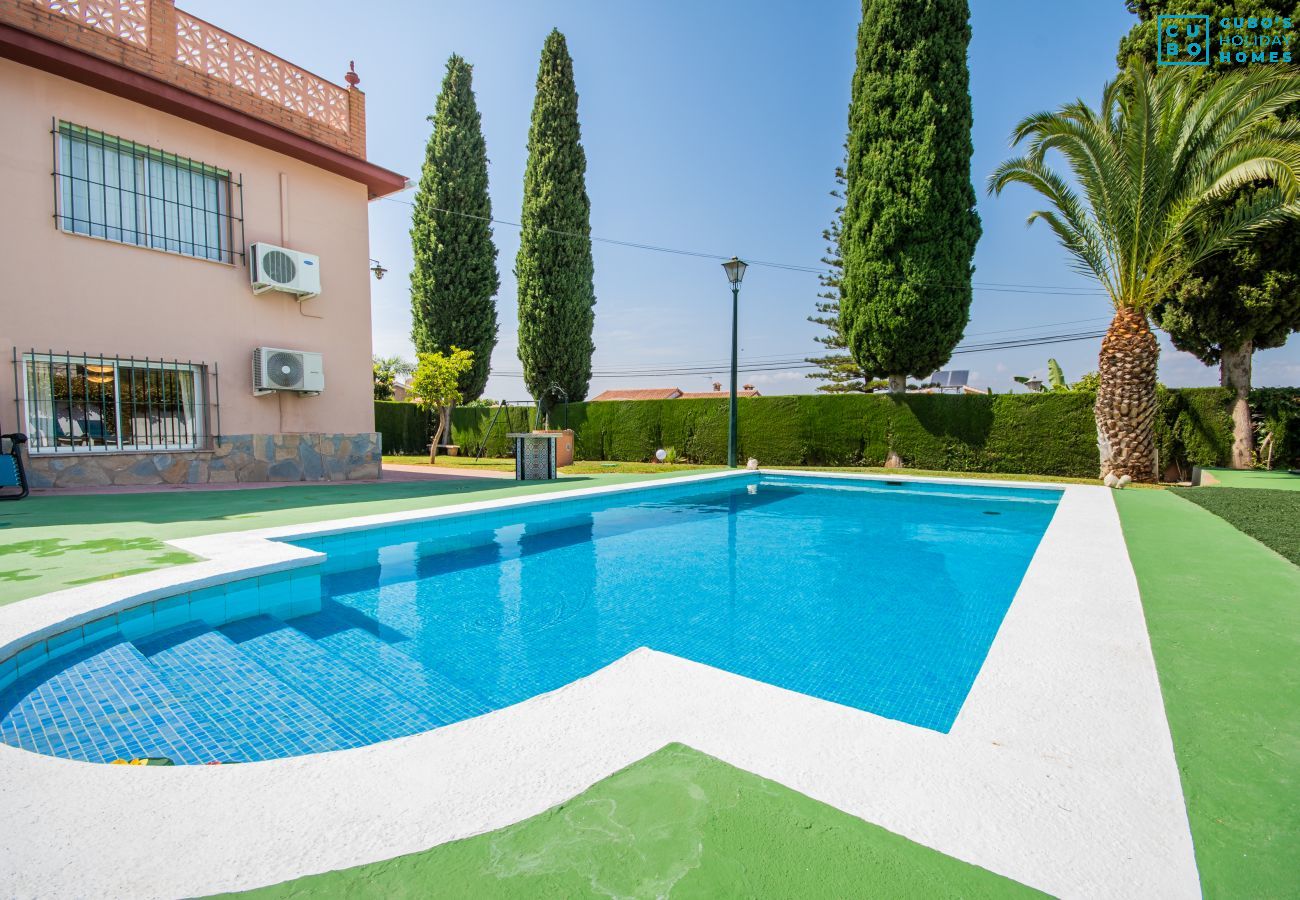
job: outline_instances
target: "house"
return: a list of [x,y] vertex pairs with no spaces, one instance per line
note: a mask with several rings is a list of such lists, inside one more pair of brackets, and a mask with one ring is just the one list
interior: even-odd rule
[[34,486],[377,478],[380,456],[372,405],[368,203],[405,188],[406,178],[366,160],[365,99],[354,71],[337,85],[161,0],[70,3],[53,0],[0,0],[0,99],[7,148],[0,158],[6,213],[0,227],[0,268],[5,277],[0,349],[12,362],[13,378],[0,378],[0,426],[29,434],[29,468]]
[[[675,387],[642,389],[615,389],[607,390],[591,399],[595,401],[657,400],[664,399],[719,399],[729,397],[729,392],[724,392],[720,383],[715,382],[711,392],[684,392]],[[741,390],[737,391],[737,396],[752,397],[762,396],[751,384],[745,384]]]

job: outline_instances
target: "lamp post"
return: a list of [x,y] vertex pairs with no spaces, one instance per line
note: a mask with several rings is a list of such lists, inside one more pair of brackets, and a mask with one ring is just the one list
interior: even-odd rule
[[728,448],[728,467],[736,468],[737,438],[737,383],[738,331],[738,293],[747,266],[745,262],[734,256],[722,264],[731,285],[733,302],[731,372]]

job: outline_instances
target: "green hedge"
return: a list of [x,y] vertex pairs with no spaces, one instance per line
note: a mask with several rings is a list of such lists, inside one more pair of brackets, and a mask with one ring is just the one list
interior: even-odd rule
[[414,403],[389,401],[375,401],[375,430],[382,435],[382,451],[386,454],[427,454],[432,432],[432,422],[430,414]]
[[[975,396],[933,395],[805,395],[739,399],[739,458],[755,457],[766,465],[882,466],[892,448],[910,468],[1092,477],[1098,473],[1098,458],[1092,393],[1058,393]],[[660,447],[674,447],[689,462],[724,464],[726,455],[728,402],[724,399],[633,401],[571,404],[568,423],[576,431],[576,456],[583,460],[648,461]],[[1190,472],[1191,465],[1227,465],[1233,438],[1227,391],[1220,388],[1162,390],[1156,436],[1162,470]],[[1252,393],[1252,402],[1262,414],[1279,424],[1275,465],[1289,461],[1300,447],[1300,390],[1266,389]],[[476,452],[494,410],[461,408],[453,413],[454,442]],[[487,440],[487,456],[509,456],[506,432],[529,430],[531,410],[519,406],[502,413]]]
[[[755,457],[767,465],[883,465],[891,448],[912,468],[1073,475],[1095,474],[1097,454],[1090,395],[1064,393],[1049,395],[944,396],[934,395],[861,395],[742,398],[739,403],[740,457]],[[727,435],[727,399],[572,403],[568,422],[575,431],[577,458],[647,462],[660,447],[675,447],[684,458],[697,463],[725,463]],[[477,449],[493,411],[489,409],[458,409],[453,416],[453,435],[457,444]],[[501,417],[488,440],[487,455],[501,456],[509,453],[505,432],[527,429],[530,411],[521,408]]]

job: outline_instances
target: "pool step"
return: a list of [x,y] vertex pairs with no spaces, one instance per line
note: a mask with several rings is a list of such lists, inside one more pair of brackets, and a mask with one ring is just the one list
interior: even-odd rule
[[14,685],[5,695],[0,731],[3,742],[44,754],[99,763],[136,757],[167,757],[179,764],[198,764],[231,759],[233,751],[221,733],[208,730],[159,676],[155,668],[132,644],[120,639],[112,639],[80,649],[72,660],[64,659],[35,672],[32,678]]
[[327,713],[243,653],[226,635],[205,626],[190,625],[138,641],[137,646],[158,672],[160,678],[210,732],[221,734],[232,748],[234,761],[251,761],[355,747],[367,743],[367,738],[330,717]]
[[441,723],[357,667],[308,638],[300,631],[271,616],[259,616],[222,626],[219,630],[242,652],[292,689],[317,705],[322,711],[369,743],[429,730]]
[[438,724],[447,724],[483,714],[495,708],[473,692],[460,688],[438,673],[424,667],[414,658],[370,631],[331,611],[324,612],[294,619],[288,623],[326,650],[381,682],[388,688],[424,710]]

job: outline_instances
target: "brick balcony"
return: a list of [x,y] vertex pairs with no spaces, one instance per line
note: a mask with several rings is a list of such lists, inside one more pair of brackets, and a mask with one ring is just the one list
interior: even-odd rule
[[[173,0],[0,0],[0,56],[12,58],[238,135],[366,183],[375,197],[401,189],[403,177],[366,162],[365,94],[354,85],[341,87],[175,7]],[[351,164],[338,153],[360,162]]]

